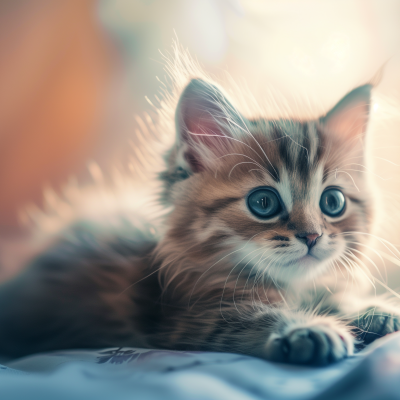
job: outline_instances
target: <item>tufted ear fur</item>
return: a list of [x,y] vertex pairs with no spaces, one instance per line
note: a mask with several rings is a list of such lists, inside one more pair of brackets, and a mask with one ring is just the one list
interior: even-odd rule
[[350,144],[357,142],[364,137],[366,130],[369,118],[372,85],[368,84],[367,85],[361,86],[348,93],[337,105],[322,118],[319,120],[329,133],[334,135],[338,138]]
[[246,127],[245,119],[239,114],[231,103],[217,87],[201,79],[192,79],[183,92],[181,96],[177,107],[175,119],[178,141],[178,146],[185,160],[189,165],[193,172],[199,172],[207,168],[214,158],[223,156],[228,151],[231,140],[241,131],[245,131]]

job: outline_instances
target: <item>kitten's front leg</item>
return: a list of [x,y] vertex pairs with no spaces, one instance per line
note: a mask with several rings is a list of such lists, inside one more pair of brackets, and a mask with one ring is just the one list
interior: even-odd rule
[[354,347],[354,340],[347,326],[338,321],[334,317],[313,315],[298,311],[291,311],[281,308],[275,308],[261,305],[259,311],[255,313],[253,308],[234,308],[230,311],[224,310],[221,316],[221,310],[204,307],[183,314],[179,313],[164,323],[165,330],[159,333],[158,338],[162,340],[156,344],[163,347],[184,350],[193,350],[234,352],[256,356],[272,361],[296,364],[311,365],[325,365],[342,359],[352,354]]
[[357,316],[353,318],[351,324],[354,328],[354,332],[362,343],[366,345],[388,334],[400,331],[400,307],[393,306],[390,302],[382,300],[375,302],[378,304],[368,306],[362,309]]
[[313,317],[306,321],[299,321],[295,318],[290,321],[283,321],[277,326],[277,330],[271,334],[267,341],[265,348],[265,358],[273,361],[293,363],[293,364],[324,365],[338,361],[348,356],[353,354],[354,340],[347,327],[339,323],[332,317]]

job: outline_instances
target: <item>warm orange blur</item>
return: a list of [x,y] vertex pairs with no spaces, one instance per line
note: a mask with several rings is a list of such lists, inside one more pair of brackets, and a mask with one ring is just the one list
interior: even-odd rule
[[109,43],[96,17],[97,0],[34,0],[27,2],[6,2],[0,4],[0,186],[0,228],[10,230],[17,226],[17,211],[32,200],[40,204],[44,184],[56,186],[64,181],[68,175],[79,172],[95,142],[106,93],[112,67]]

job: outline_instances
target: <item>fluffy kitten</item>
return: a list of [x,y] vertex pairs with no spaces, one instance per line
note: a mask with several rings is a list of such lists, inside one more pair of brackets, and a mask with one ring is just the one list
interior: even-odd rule
[[83,223],[72,227],[68,234],[36,259],[22,275],[3,285],[0,291],[0,353],[13,356],[61,348],[119,346],[148,346],[168,349],[225,351],[254,355],[269,360],[301,364],[326,364],[353,354],[356,339],[368,343],[385,334],[399,330],[399,310],[375,299],[359,299],[343,287],[340,276],[344,270],[361,270],[365,267],[362,255],[373,221],[373,207],[367,173],[351,166],[365,164],[364,141],[369,112],[371,85],[357,88],[346,96],[323,118],[308,121],[288,120],[245,119],[216,85],[200,79],[192,79],[181,94],[175,116],[177,141],[167,155],[167,168],[161,175],[164,185],[163,200],[173,206],[167,218],[165,235],[157,243],[147,229],[128,225],[119,233],[111,233]]

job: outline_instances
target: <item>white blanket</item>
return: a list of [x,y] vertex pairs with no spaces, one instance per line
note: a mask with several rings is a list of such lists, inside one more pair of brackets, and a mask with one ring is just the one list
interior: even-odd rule
[[223,399],[230,400],[280,399],[324,399],[381,400],[400,399],[400,332],[379,340],[370,348],[347,360],[324,368],[307,368],[277,364],[250,357],[235,354],[163,351],[127,348],[117,349],[62,351],[36,355],[9,362],[0,367],[0,399],[9,400],[54,400],[92,400],[130,400],[134,399],[153,400]]

